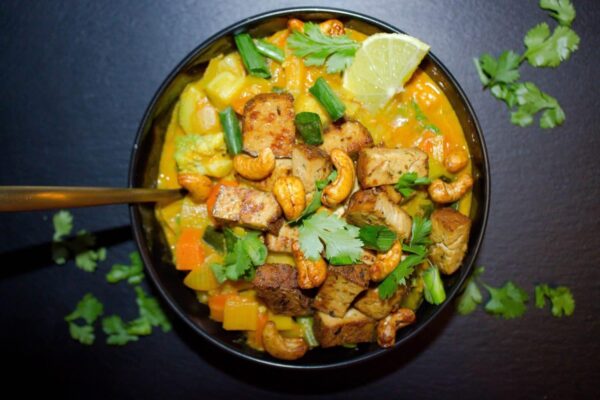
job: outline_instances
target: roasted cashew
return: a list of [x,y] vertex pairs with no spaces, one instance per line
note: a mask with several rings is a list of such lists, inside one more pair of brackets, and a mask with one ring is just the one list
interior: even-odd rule
[[211,179],[204,175],[196,173],[181,173],[177,175],[178,183],[183,187],[188,190],[191,200],[196,203],[200,203],[206,201],[213,185]]
[[289,18],[287,25],[288,29],[292,32],[294,31],[298,31],[303,32],[304,30],[304,22],[298,19],[294,18],[290,19]]
[[345,31],[344,26],[342,22],[336,19],[329,19],[319,24],[320,30],[325,34],[333,36],[344,35]]
[[462,173],[457,178],[457,180],[451,183],[447,183],[440,179],[436,179],[428,186],[428,192],[433,201],[437,203],[451,203],[460,199],[473,185],[473,178],[467,173]]
[[279,177],[274,183],[272,191],[276,199],[282,208],[286,218],[290,220],[297,218],[305,208],[306,198],[304,186],[301,180],[294,176]]
[[393,346],[396,336],[397,330],[409,325],[415,321],[416,317],[413,311],[407,308],[402,308],[397,310],[378,322],[377,327],[377,341],[380,346],[385,348]]
[[238,174],[247,179],[256,181],[264,179],[271,174],[275,167],[275,157],[273,151],[268,146],[259,152],[258,157],[254,157],[244,154],[239,154],[234,157],[233,162],[234,169]]
[[370,267],[369,270],[371,280],[376,281],[381,281],[395,269],[401,259],[402,253],[402,247],[399,241],[396,241],[392,247],[385,253],[377,254],[375,261]]
[[331,159],[337,171],[337,178],[323,190],[321,200],[324,205],[330,207],[335,207],[349,196],[354,186],[355,180],[355,170],[353,161],[345,152],[339,149],[333,149],[330,154]]
[[298,284],[301,289],[308,289],[318,287],[325,281],[327,274],[327,263],[320,257],[315,261],[310,260],[305,257],[297,241],[292,242],[292,253],[296,266],[298,278]]
[[456,173],[463,169],[467,165],[468,161],[468,156],[466,152],[461,149],[451,151],[445,158],[444,161],[444,165],[448,171],[452,173]]
[[301,338],[285,338],[280,335],[276,328],[275,324],[270,320],[265,326],[262,334],[263,346],[266,351],[272,356],[279,359],[290,360],[294,360],[303,356],[308,350],[308,344]]

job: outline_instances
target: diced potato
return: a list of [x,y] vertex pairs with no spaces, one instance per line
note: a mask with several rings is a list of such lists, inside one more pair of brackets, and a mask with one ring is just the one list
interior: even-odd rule
[[239,296],[228,298],[225,304],[223,318],[223,329],[228,330],[256,330],[258,321],[258,302],[249,300],[243,297]]
[[201,90],[198,82],[194,83],[188,84],[180,96],[180,104],[178,116],[179,126],[188,134],[192,133],[201,134],[219,132],[221,129],[217,110],[210,103],[205,93]]
[[230,72],[224,71],[215,76],[216,77],[206,84],[206,91],[208,96],[212,103],[216,105],[220,109],[227,107],[242,88],[244,84],[245,80],[243,76],[237,76]]
[[202,291],[206,291],[216,289],[219,285],[210,266],[210,265],[217,260],[210,261],[208,257],[205,262],[199,266],[191,270],[186,276],[183,281],[185,285],[192,289]]
[[268,316],[269,321],[270,321],[274,322],[277,329],[278,330],[290,330],[294,328],[295,323],[291,316],[274,314],[270,312],[269,311]]
[[328,125],[331,121],[329,115],[319,102],[311,94],[307,93],[302,93],[295,97],[294,105],[295,113],[297,114],[301,112],[312,112],[318,114],[320,118],[323,125],[324,126]]
[[246,76],[246,71],[243,62],[239,53],[237,52],[232,52],[226,56],[222,59],[219,65],[221,71],[227,71],[237,76]]
[[180,226],[183,228],[189,227],[204,230],[210,222],[208,214],[207,207],[205,203],[199,204],[193,202],[190,198],[186,196],[183,200],[181,208],[180,221]]

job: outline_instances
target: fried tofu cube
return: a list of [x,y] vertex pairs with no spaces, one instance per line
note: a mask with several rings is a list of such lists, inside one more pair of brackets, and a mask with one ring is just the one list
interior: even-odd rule
[[358,154],[358,152],[364,148],[371,147],[373,144],[373,140],[368,130],[361,124],[355,121],[347,121],[340,126],[332,125],[330,126],[323,136],[323,143],[319,147],[329,155],[333,149],[338,149],[342,150],[352,157]]
[[298,144],[293,147],[292,156],[292,175],[297,177],[302,181],[306,193],[309,197],[316,189],[315,181],[326,179],[333,169],[333,166],[329,157],[325,152],[314,146],[302,144]]
[[357,163],[357,176],[360,184],[363,189],[384,185],[392,185],[397,183],[399,179],[404,173],[411,172],[417,173],[418,177],[424,177],[428,176],[428,157],[426,153],[416,148],[399,148],[395,149],[385,148],[368,148],[360,151]]
[[269,233],[266,236],[265,243],[269,251],[275,252],[286,253],[292,253],[292,242],[299,240],[299,230],[286,224],[282,226],[277,235]]
[[311,299],[302,293],[298,285],[297,278],[297,272],[295,268],[286,264],[265,264],[256,269],[256,274],[252,282],[258,296],[274,314],[280,314],[292,316],[301,316],[308,315],[312,313],[310,306]]
[[332,316],[323,312],[317,312],[314,321],[314,329],[315,335],[321,347],[325,348],[348,344],[354,344],[374,341],[375,337],[376,321],[370,318],[354,308],[350,308],[341,318]]
[[226,186],[221,186],[217,195],[215,203],[212,209],[212,214],[217,222],[227,224],[237,223],[243,226],[264,231],[271,230],[276,226],[282,215],[282,211],[273,194],[252,189],[247,188]]
[[406,293],[406,287],[400,286],[389,299],[381,299],[379,296],[378,288],[370,288],[355,302],[354,307],[366,315],[376,320],[382,319],[392,312],[399,308],[405,293]]
[[410,237],[412,228],[412,220],[410,216],[394,202],[390,200],[386,193],[371,189],[356,192],[352,196],[349,201],[345,216],[346,220],[352,224],[361,227],[367,225],[385,225],[396,233],[401,241]]
[[360,293],[368,288],[369,278],[369,267],[364,264],[355,264],[357,265],[335,266],[328,266],[327,277],[316,296],[312,307],[318,310],[337,317],[343,317],[353,301]]
[[431,220],[432,226],[430,238],[432,242],[429,249],[429,256],[432,262],[437,265],[442,273],[449,275],[453,273],[459,268],[466,253],[471,225],[471,220],[467,217],[459,212],[451,208],[442,208],[434,211],[431,216]]
[[295,115],[293,103],[294,100],[292,95],[288,93],[279,94],[273,93],[264,93],[257,95],[247,102],[244,108],[243,129],[243,147],[245,151],[253,155],[257,155],[263,148],[270,147],[276,157],[290,158],[292,151],[292,147],[295,141],[295,126],[294,121]]

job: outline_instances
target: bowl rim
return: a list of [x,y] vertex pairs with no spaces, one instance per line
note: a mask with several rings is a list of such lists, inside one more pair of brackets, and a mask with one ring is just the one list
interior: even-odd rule
[[[481,230],[472,247],[473,256],[469,264],[463,266],[467,271],[447,294],[447,299],[432,312],[430,316],[411,332],[396,342],[392,349],[379,348],[348,360],[312,365],[287,364],[276,359],[261,359],[245,353],[216,339],[196,324],[168,293],[155,271],[147,246],[143,246],[143,228],[136,205],[130,205],[129,209],[134,239],[144,262],[146,270],[163,299],[178,316],[196,332],[210,343],[230,354],[262,365],[290,370],[329,370],[358,364],[379,357],[396,349],[416,336],[440,314],[452,301],[472,269],[481,248],[487,225],[491,194],[490,167],[487,149],[479,121],[471,104],[457,80],[439,59],[430,51],[428,55],[434,63],[448,78],[456,90],[468,113],[472,120],[481,148],[484,178],[481,226]],[[223,36],[229,35],[248,26],[270,18],[288,16],[301,13],[329,13],[362,21],[387,31],[401,33],[405,32],[386,22],[358,12],[332,7],[299,6],[282,8],[264,12],[245,18],[222,29],[204,40],[187,54],[171,71],[159,86],[147,107],[141,120],[136,134],[130,160],[128,179],[128,187],[132,187],[135,179],[135,168],[140,159],[139,144],[154,108],[160,96],[185,65],[195,58],[199,53]]]

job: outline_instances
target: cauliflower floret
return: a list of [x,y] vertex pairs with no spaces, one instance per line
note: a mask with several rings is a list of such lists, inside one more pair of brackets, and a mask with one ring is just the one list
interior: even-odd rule
[[175,158],[179,172],[186,173],[199,173],[203,175],[219,178],[226,176],[231,172],[233,167],[232,160],[227,153],[227,151],[223,133],[218,133],[202,135],[194,134],[190,134],[176,138],[176,145]]

